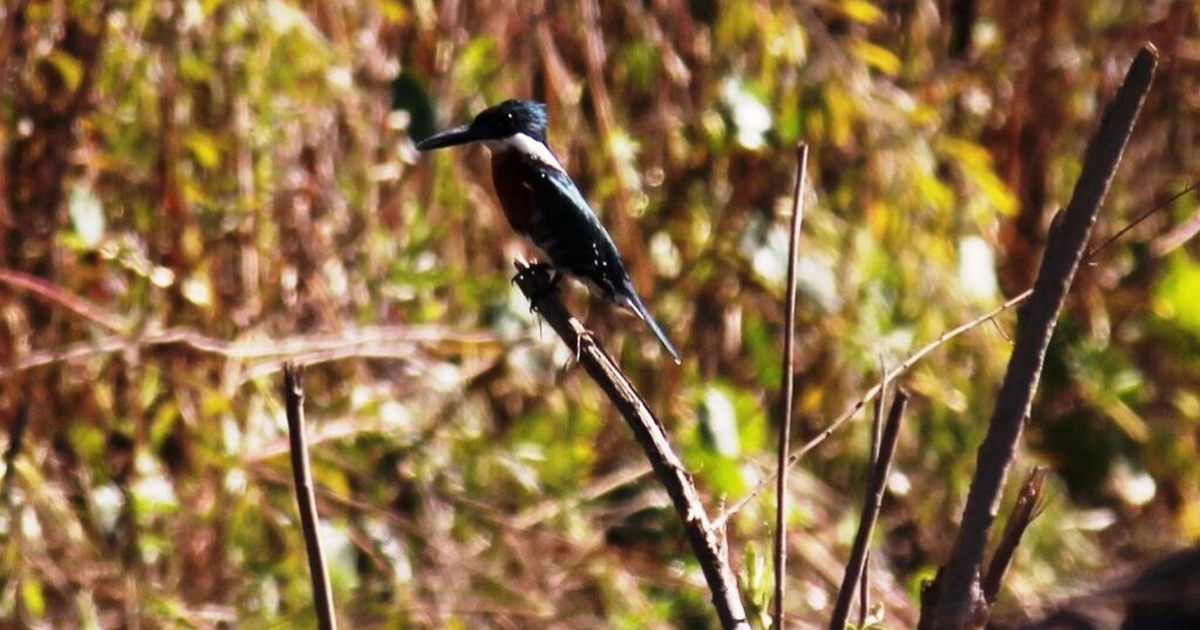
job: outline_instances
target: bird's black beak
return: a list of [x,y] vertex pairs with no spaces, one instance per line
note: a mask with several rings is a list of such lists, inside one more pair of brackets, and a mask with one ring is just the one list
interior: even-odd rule
[[447,147],[465,144],[476,141],[485,139],[482,135],[477,132],[472,130],[471,125],[468,124],[438,133],[420,142],[416,145],[418,150],[423,151],[427,151]]

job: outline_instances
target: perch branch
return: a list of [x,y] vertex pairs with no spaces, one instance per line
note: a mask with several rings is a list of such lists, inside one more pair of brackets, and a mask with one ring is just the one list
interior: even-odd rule
[[667,491],[677,512],[712,594],[713,602],[724,630],[750,630],[735,576],[730,564],[723,530],[712,527],[691,477],[673,450],[660,421],[610,355],[603,349],[598,338],[571,315],[552,286],[549,271],[518,259],[515,282],[537,311],[571,349],[577,352],[579,362],[595,382],[601,387],[629,425],[651,464],[656,475]]
[[320,630],[336,630],[337,626],[332,592],[325,557],[318,533],[318,520],[311,469],[306,440],[303,405],[304,393],[301,381],[302,369],[291,363],[284,365],[284,391],[292,467],[299,513],[304,536],[318,622]]
[[803,220],[803,197],[808,155],[807,145],[801,143],[797,149],[796,179],[793,196],[791,228],[788,253],[784,343],[782,374],[782,390],[783,418],[779,427],[776,494],[777,503],[774,549],[775,574],[774,595],[774,628],[785,628],[785,604],[787,489],[789,451],[794,402],[795,374],[794,347],[797,282],[796,273],[799,242]]
[[879,446],[878,456],[873,468],[862,510],[860,521],[844,576],[832,614],[830,624],[830,630],[843,630],[846,625],[856,588],[864,571],[870,539],[880,511],[905,409],[908,401],[908,394],[903,388],[897,388]]
[[931,630],[953,630],[984,625],[989,611],[980,591],[980,571],[1004,482],[1030,409],[1054,327],[1077,268],[1084,254],[1093,226],[1154,75],[1157,54],[1153,46],[1147,43],[1135,58],[1120,89],[1103,116],[1097,134],[1088,145],[1080,178],[1059,224],[1051,230],[1031,298],[1019,312],[1014,347],[984,442],[978,452],[976,473],[972,481],[958,534],[942,574],[937,579],[936,607],[921,612],[929,618]]

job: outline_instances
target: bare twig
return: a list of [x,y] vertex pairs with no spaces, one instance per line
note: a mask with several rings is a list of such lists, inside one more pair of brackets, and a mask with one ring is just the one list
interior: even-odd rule
[[1086,255],[1086,259],[1091,259],[1118,240],[1125,234],[1157,212],[1170,205],[1190,192],[1200,187],[1200,180],[1191,184],[1185,188],[1159,204],[1151,208],[1137,217],[1100,244],[1090,249]]
[[[1152,240],[1150,247],[1150,252],[1153,256],[1161,258],[1191,240],[1200,230],[1200,212],[1195,212],[1189,218],[1162,235]],[[1193,188],[1200,183],[1198,182],[1191,187]],[[1180,197],[1176,195],[1172,200]]]
[[745,611],[729,559],[723,530],[712,527],[690,475],[674,452],[659,420],[616,363],[600,344],[599,339],[570,314],[552,285],[549,272],[519,259],[515,281],[537,311],[577,355],[580,363],[592,378],[605,392],[629,425],[668,494],[683,523],[683,527],[712,594],[713,602],[724,630],[750,630]]
[[863,507],[859,525],[844,576],[831,617],[830,630],[844,630],[856,588],[864,571],[869,542],[881,507],[887,479],[894,454],[904,413],[908,399],[908,393],[902,388],[896,391],[881,440],[878,459],[873,468]]
[[980,571],[1005,479],[1031,406],[1054,327],[1077,268],[1084,255],[1089,236],[1151,83],[1157,61],[1155,47],[1146,43],[1132,63],[1124,81],[1102,119],[1098,133],[1088,145],[1082,171],[1060,225],[1051,232],[1029,304],[1019,311],[1014,348],[984,441],[979,450],[976,473],[972,481],[958,534],[943,572],[937,580],[937,604],[933,610],[922,610],[923,624],[935,630],[954,630],[986,624],[988,609],[980,591]]
[[803,200],[808,154],[808,146],[802,143],[797,148],[796,179],[793,196],[791,229],[788,254],[782,382],[783,418],[779,428],[776,490],[777,504],[774,550],[775,583],[774,588],[774,628],[785,628],[785,605],[787,489],[787,478],[795,381],[794,348],[796,297],[796,272],[799,241],[803,219]]
[[324,630],[336,630],[337,625],[332,593],[324,554],[317,529],[318,521],[311,470],[305,434],[303,402],[304,394],[301,382],[302,369],[289,362],[284,368],[284,390],[293,474],[301,523],[304,535],[319,629]]
[[29,274],[11,270],[0,270],[0,282],[13,288],[29,292],[43,299],[56,304],[114,332],[123,332],[129,330],[129,324],[120,318],[106,312],[92,303],[69,292],[52,282]]
[[159,346],[175,345],[237,361],[290,360],[310,364],[348,358],[385,358],[410,355],[416,344],[446,342],[478,344],[495,342],[496,338],[489,333],[464,333],[437,327],[411,326],[387,326],[348,329],[336,334],[302,335],[276,339],[229,341],[210,337],[199,331],[177,328],[128,336],[111,335],[93,341],[76,343],[57,348],[36,351],[23,356],[10,366],[0,366],[0,381],[26,370],[65,361],[85,359],[95,356]]
[[[886,365],[881,354],[879,358],[880,378],[880,393],[875,402],[872,422],[871,449],[867,478],[868,485],[880,458],[880,449],[883,435],[884,419],[884,408],[887,403],[887,390],[888,386]],[[863,562],[863,566],[858,590],[860,603],[857,629],[862,630],[865,626],[870,606],[870,561],[871,551],[867,549]]]
[[1043,467],[1035,467],[1028,474],[1004,528],[1000,542],[997,546],[982,583],[983,596],[989,607],[995,602],[1005,575],[1011,563],[1017,547],[1026,530],[1039,513],[1047,470]]
[[[881,355],[879,361],[880,374],[879,394],[875,401],[872,423],[871,446],[869,463],[870,463],[869,471],[873,470],[878,458],[884,423],[884,409],[887,402],[888,371]],[[870,472],[868,472],[867,478],[870,479]]]
[[869,571],[871,556],[871,552],[868,548],[864,559],[859,588],[859,603],[860,601],[857,629],[862,630],[865,628],[867,619],[869,615],[870,602],[869,579]]

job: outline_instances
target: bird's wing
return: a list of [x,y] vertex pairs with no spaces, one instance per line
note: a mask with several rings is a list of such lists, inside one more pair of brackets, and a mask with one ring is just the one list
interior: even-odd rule
[[535,210],[529,235],[534,241],[552,260],[556,266],[599,287],[611,300],[629,277],[622,259],[611,237],[567,174],[543,163],[534,162],[530,165],[535,171],[531,181]]

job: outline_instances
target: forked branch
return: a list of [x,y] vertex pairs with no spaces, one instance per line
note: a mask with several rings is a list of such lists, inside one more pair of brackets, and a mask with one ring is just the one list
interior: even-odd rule
[[947,563],[936,580],[933,610],[923,610],[921,627],[936,630],[957,630],[985,625],[989,610],[981,590],[981,567],[1004,484],[1036,391],[1046,353],[1059,314],[1089,240],[1092,229],[1154,75],[1157,59],[1156,49],[1146,43],[1132,63],[1124,81],[1101,120],[1099,130],[1088,145],[1081,174],[1065,211],[1051,230],[1030,301],[1019,311],[1014,348],[985,437],[978,453],[976,472],[972,482],[958,533]]

